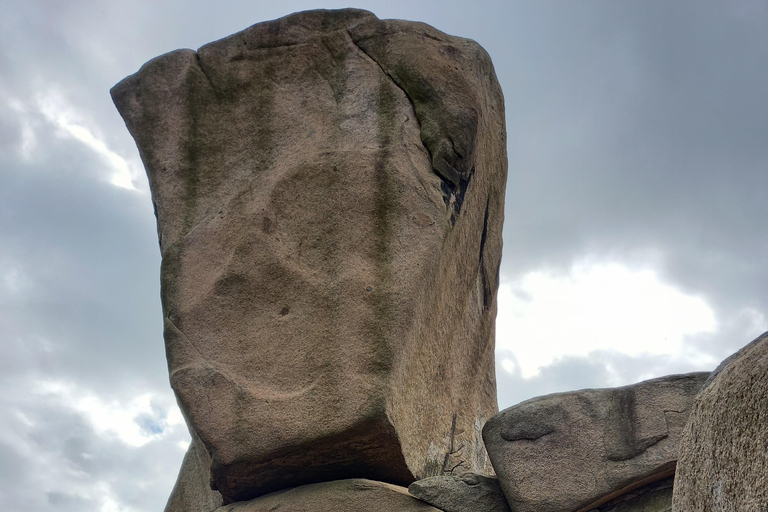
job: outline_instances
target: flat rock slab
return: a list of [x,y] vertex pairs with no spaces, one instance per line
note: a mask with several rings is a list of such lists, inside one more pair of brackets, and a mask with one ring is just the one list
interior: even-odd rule
[[672,498],[674,477],[670,477],[633,490],[623,495],[600,506],[592,512],[671,512],[672,508]]
[[763,512],[768,510],[768,333],[765,333],[721,364],[697,397],[682,439],[674,490],[673,507],[674,512]]
[[154,59],[112,89],[113,99],[137,144],[149,178],[162,256],[161,287],[170,380],[184,415],[211,456],[212,483],[228,504],[281,489],[324,480],[362,477],[406,485],[418,478],[449,473],[490,472],[480,433],[483,422],[497,412],[494,367],[494,326],[507,162],[503,98],[488,54],[475,42],[450,36],[421,23],[380,20],[367,11],[349,10],[303,12],[253,27],[195,50],[178,50]]
[[215,512],[440,512],[439,510],[409,495],[406,488],[385,483],[363,479],[348,479],[302,486],[277,492],[248,501],[235,503],[221,507]]
[[605,389],[591,389],[538,397],[504,410],[486,423],[483,434],[488,452],[510,506],[516,512],[565,512],[588,511],[635,488],[672,475],[677,461],[679,439],[696,395],[709,373],[693,373],[659,378],[624,387]]
[[409,493],[417,498],[446,512],[512,512],[496,478],[470,473],[460,476],[442,476],[432,477],[417,481],[411,484],[408,489]]

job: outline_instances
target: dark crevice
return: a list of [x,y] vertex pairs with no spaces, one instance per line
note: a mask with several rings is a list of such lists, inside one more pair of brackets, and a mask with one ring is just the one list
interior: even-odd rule
[[[454,209],[456,214],[460,213],[464,200],[465,195],[469,184],[475,172],[475,168],[473,166],[469,174],[465,175],[461,174],[459,181],[454,192],[455,197],[454,200]],[[486,204],[486,218],[487,216],[487,206]]]
[[207,82],[215,94],[218,96],[219,92],[210,76],[206,70],[200,57],[199,53],[195,52],[195,57],[197,65],[200,70],[205,78]]
[[489,310],[493,296],[493,291],[497,287],[490,280],[484,264],[484,251],[487,237],[489,213],[489,206],[490,196],[486,202],[480,245],[479,256],[479,266],[482,286],[483,304],[483,310]]
[[463,447],[456,449],[455,446],[455,441],[457,421],[457,414],[453,413],[450,437],[450,443],[449,448],[444,458],[442,472],[444,474],[452,474],[454,470],[460,466],[464,465],[464,461],[460,461],[453,465],[453,458]]
[[[466,192],[468,188],[469,184],[473,177],[475,171],[474,166],[469,174],[464,175],[460,173],[458,183],[454,185],[450,182],[443,179],[441,187],[446,205],[452,205],[453,211],[451,214],[451,224],[454,225],[457,217],[461,212]],[[487,208],[486,213],[487,216]]]

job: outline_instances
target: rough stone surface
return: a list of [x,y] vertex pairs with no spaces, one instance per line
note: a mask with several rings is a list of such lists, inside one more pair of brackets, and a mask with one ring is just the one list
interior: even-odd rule
[[227,503],[315,481],[360,477],[407,485],[416,478],[471,471],[491,473],[480,434],[484,421],[495,413],[494,332],[506,168],[504,102],[489,56],[476,42],[450,36],[421,23],[380,20],[364,10],[307,11],[258,25],[195,50],[179,50],[154,59],[112,89],[113,98],[139,148],[148,175],[158,222],[165,335],[171,382],[183,412],[211,456],[213,483]]
[[600,506],[592,512],[671,512],[672,508],[672,498],[674,477],[670,477],[665,479],[655,482],[631,491]]
[[768,333],[765,333],[721,364],[697,397],[682,438],[674,491],[673,510],[679,512],[763,512],[768,511]]
[[439,510],[409,495],[406,488],[385,483],[362,479],[347,479],[342,480],[312,484],[277,492],[248,501],[235,503],[221,507],[215,512],[440,512]]
[[501,486],[514,512],[570,512],[590,510],[633,489],[673,474],[677,456],[679,439],[694,398],[709,373],[694,373],[660,378],[625,387],[606,389],[591,389],[538,397],[504,410],[486,423],[483,432],[486,446]]
[[222,497],[220,493],[210,488],[210,464],[211,460],[209,455],[200,441],[193,433],[192,441],[184,458],[176,483],[163,512],[211,512],[222,505]]
[[460,476],[441,476],[431,477],[412,483],[408,489],[409,493],[417,498],[446,512],[511,512],[497,479],[473,473],[467,473]]

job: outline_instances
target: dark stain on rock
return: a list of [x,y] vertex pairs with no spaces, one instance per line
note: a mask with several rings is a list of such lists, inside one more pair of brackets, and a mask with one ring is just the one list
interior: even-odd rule
[[272,220],[268,217],[264,216],[262,220],[262,232],[266,234],[271,234],[273,231],[273,224]]
[[493,297],[494,290],[496,289],[496,283],[491,282],[490,277],[488,274],[484,260],[484,252],[487,236],[489,213],[489,204],[490,198],[487,198],[484,216],[479,253],[479,268],[482,287],[483,303],[483,309],[487,311],[490,307]]

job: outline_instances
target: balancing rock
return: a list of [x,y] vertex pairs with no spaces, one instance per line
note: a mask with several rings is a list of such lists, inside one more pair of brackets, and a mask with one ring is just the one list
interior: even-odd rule
[[196,50],[178,50],[154,59],[112,88],[112,97],[138,147],[149,178],[162,257],[161,278],[166,347],[171,383],[185,417],[211,457],[212,484],[227,504],[293,486],[334,479],[361,477],[403,485],[430,475],[491,472],[481,438],[482,424],[497,412],[494,367],[494,328],[507,160],[503,96],[488,55],[476,42],[447,35],[421,23],[381,20],[365,10],[311,11],[260,24]]
[[705,372],[663,377],[624,387],[604,389],[590,389],[549,395],[528,400],[501,412],[486,423],[483,434],[490,458],[511,508],[516,512],[583,512],[591,510],[631,490],[674,474],[680,437],[695,396],[709,375]]

